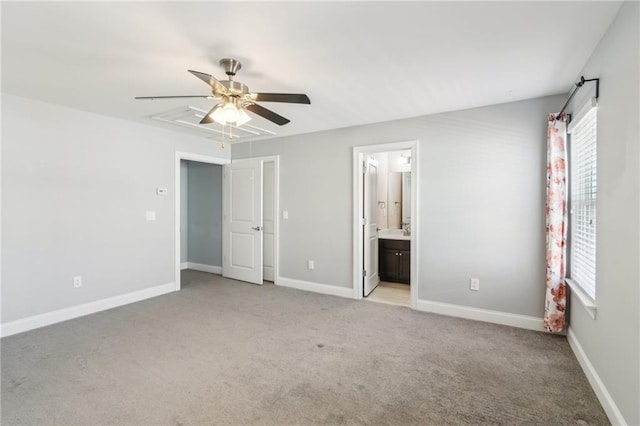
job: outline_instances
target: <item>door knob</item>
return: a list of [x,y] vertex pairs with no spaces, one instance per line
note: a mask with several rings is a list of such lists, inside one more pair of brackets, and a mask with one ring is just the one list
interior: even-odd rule
[[264,228],[261,226],[256,226],[258,227],[254,227],[251,229],[258,231],[260,231]]

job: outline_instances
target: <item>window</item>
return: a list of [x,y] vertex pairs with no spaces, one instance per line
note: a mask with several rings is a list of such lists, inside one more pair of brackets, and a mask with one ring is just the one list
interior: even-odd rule
[[597,158],[596,154],[597,140],[597,109],[594,101],[590,101],[576,116],[575,120],[570,123],[568,130],[570,138],[569,168],[570,174],[570,250],[569,261],[571,280],[585,292],[591,299],[595,300],[596,278],[596,209],[597,187]]

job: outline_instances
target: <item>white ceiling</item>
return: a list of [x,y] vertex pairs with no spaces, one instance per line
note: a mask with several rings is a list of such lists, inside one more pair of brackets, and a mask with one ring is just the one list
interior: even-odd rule
[[[225,78],[217,60],[228,56],[240,59],[243,68],[236,77],[253,91],[307,93],[312,105],[261,104],[292,120],[282,128],[256,117],[251,123],[285,136],[481,106],[568,92],[582,67],[620,8],[621,2],[472,2],[258,2],[86,2],[2,3],[2,91],[88,111],[164,127],[172,126],[149,117],[188,105],[204,109],[212,107],[214,100],[177,100],[135,101],[133,96],[197,94],[209,95],[208,86],[187,72],[188,68]],[[194,132],[185,128],[169,127],[179,131]]]

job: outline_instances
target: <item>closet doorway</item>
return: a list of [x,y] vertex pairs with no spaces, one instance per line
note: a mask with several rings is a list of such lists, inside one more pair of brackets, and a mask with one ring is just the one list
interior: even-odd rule
[[176,292],[181,289],[181,270],[189,268],[206,272],[222,274],[222,174],[224,165],[228,164],[231,160],[183,152],[176,152],[175,161],[175,271]]

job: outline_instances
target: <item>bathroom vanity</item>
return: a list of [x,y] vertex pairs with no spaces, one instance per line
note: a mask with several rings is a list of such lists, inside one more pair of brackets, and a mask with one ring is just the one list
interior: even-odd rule
[[379,274],[382,281],[394,282],[410,284],[410,238],[397,235],[381,235],[379,238]]

